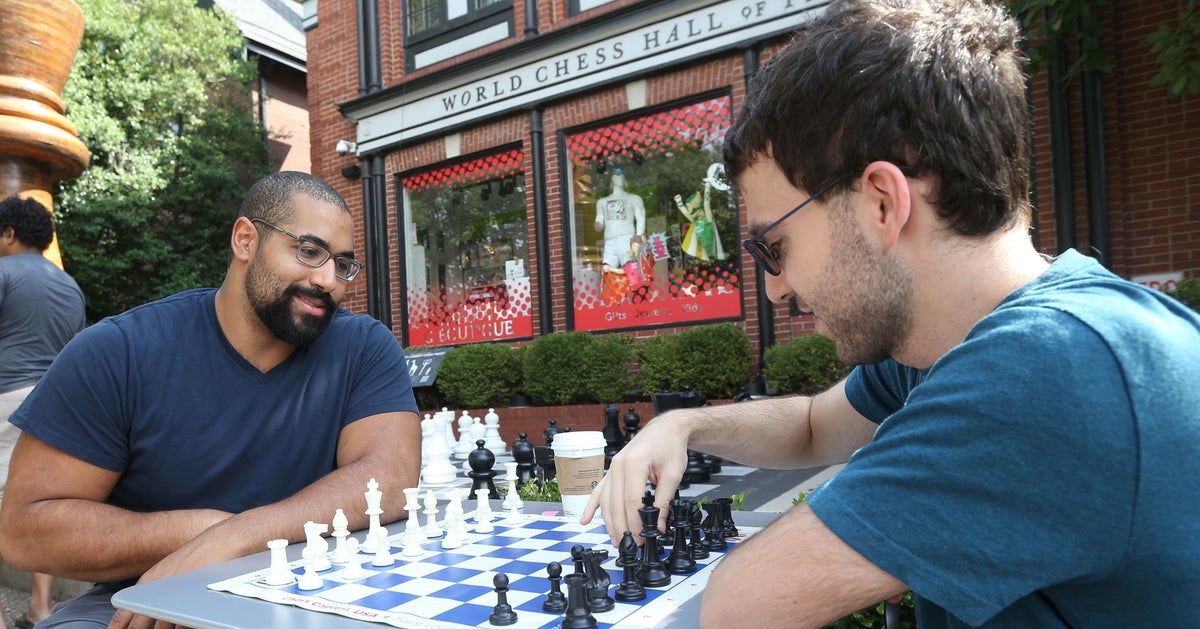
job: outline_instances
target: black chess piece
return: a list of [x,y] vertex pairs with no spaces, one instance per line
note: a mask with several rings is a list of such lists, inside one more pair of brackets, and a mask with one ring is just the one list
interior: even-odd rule
[[531,479],[535,478],[535,469],[534,446],[527,441],[527,433],[521,431],[518,436],[518,441],[514,443],[511,449],[512,458],[517,462],[518,485],[522,486]]
[[629,443],[639,431],[641,418],[636,412],[632,405],[623,417],[623,421],[625,430],[625,436],[623,445]]
[[657,528],[657,522],[660,510],[652,504],[653,498],[648,496],[652,505],[639,508],[639,515],[644,529],[638,534],[645,539],[642,547],[641,564],[638,574],[638,580],[644,587],[662,587],[670,584],[671,576],[659,554],[659,543],[660,534]]
[[561,430],[557,425],[557,420],[553,419],[549,419],[547,428],[543,432],[543,437],[546,445],[548,446],[552,445],[554,436]]
[[534,447],[535,460],[537,466],[541,467],[543,471],[543,480],[548,480],[553,479],[556,475],[556,466],[552,447],[552,443],[554,436],[564,431],[557,426],[557,420],[551,418],[548,423],[548,427],[543,432],[543,437],[545,441],[545,445],[539,445]]
[[561,591],[562,571],[561,563],[555,562],[550,562],[547,566],[548,578],[550,582],[550,590],[542,606],[545,611],[555,613],[559,613],[567,610],[567,599],[565,594]]
[[651,399],[654,411],[656,416],[674,409],[681,408],[679,393],[670,391],[669,380],[663,377],[660,381],[660,391],[651,394]]
[[570,553],[574,566],[574,570],[573,574],[586,574],[584,564],[584,549],[582,545],[576,544],[572,546]]
[[608,596],[608,590],[611,584],[611,578],[607,571],[602,567],[602,563],[608,558],[608,551],[601,549],[590,549],[583,552],[584,568],[587,579],[586,587],[588,600],[588,607],[594,613],[602,613],[613,610],[616,604],[613,599]]
[[468,499],[476,499],[478,489],[487,489],[489,499],[501,499],[494,483],[494,477],[498,474],[493,468],[495,461],[495,455],[484,446],[485,440],[480,439],[475,442],[477,447],[468,456],[468,464],[471,469],[466,475],[472,479],[472,485]]
[[672,574],[687,574],[695,571],[697,565],[688,546],[687,541],[690,519],[688,501],[682,500],[674,500],[671,505],[672,514],[675,522],[673,547],[666,564]]
[[620,429],[620,414],[619,407],[614,403],[610,403],[604,408],[605,420],[603,434],[606,444],[604,451],[605,457],[605,469],[608,468],[613,457],[624,445],[624,439]]
[[691,482],[702,483],[708,483],[711,479],[711,475],[708,467],[705,462],[702,454],[693,450],[688,450],[688,461],[686,469],[686,474]]
[[705,546],[711,551],[719,551],[724,550],[728,547],[723,535],[724,527],[724,511],[716,501],[712,501],[709,505],[708,509],[710,517],[703,526],[705,530]]
[[563,577],[567,585],[567,606],[563,620],[560,626],[563,629],[598,629],[598,624],[587,604],[586,583],[587,579],[586,575],[571,574]]
[[623,568],[623,579],[614,592],[614,599],[625,602],[642,600],[646,598],[646,592],[643,586],[638,582],[637,575],[639,567],[637,560],[637,546],[630,532],[626,531],[619,545],[617,565]]
[[692,502],[689,511],[689,551],[693,559],[705,559],[710,556],[710,552],[701,536],[702,530],[703,512],[695,502]]
[[740,536],[732,515],[732,498],[718,498],[714,500],[715,505],[721,512],[723,516],[723,521],[722,536],[725,538],[732,538]]
[[492,614],[489,617],[490,624],[498,626],[505,626],[515,624],[518,619],[517,614],[507,600],[507,593],[509,589],[509,578],[504,573],[498,573],[493,577],[494,589],[498,598],[498,603],[494,606]]
[[622,538],[618,545],[618,549],[622,549],[629,545],[633,547],[634,552],[632,557],[626,557],[624,553],[618,552],[618,558],[615,563],[616,566],[624,568],[628,564],[632,564],[636,565],[637,561],[637,548],[636,543],[632,535],[631,531],[624,531]]

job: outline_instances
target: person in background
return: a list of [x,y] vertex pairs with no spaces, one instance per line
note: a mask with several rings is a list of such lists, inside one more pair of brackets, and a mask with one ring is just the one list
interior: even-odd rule
[[792,300],[815,316],[816,330],[833,341],[841,361],[857,366],[847,378],[821,394],[672,411],[653,419],[615,458],[581,518],[587,522],[599,506],[610,534],[638,529],[637,508],[648,480],[655,483],[661,526],[686,464],[688,448],[757,467],[796,468],[849,461],[837,475],[726,556],[706,583],[700,622],[705,627],[820,627],[911,589],[920,629],[948,627],[1200,627],[1200,501],[1194,499],[1200,460],[1200,316],[1166,294],[1126,281],[1075,250],[1050,259],[1031,242],[1029,115],[1020,25],[999,5],[973,0],[849,0],[830,4],[755,76],[723,149],[728,175],[741,194],[750,238],[743,244],[760,268],[765,291],[776,304]]
[[[50,212],[39,201],[13,196],[0,201],[0,500],[2,500],[10,459],[20,431],[7,420],[28,395],[63,347],[85,327],[84,295],[78,285],[67,273],[45,258],[43,254],[53,241],[54,227]],[[53,575],[33,572],[29,609],[14,621],[18,628],[25,629],[49,615],[52,603]],[[0,616],[0,628],[5,626]]]
[[300,172],[270,174],[251,188],[231,229],[229,267],[221,288],[189,290],[103,320],[88,328],[66,346],[11,421],[23,431],[13,454],[6,499],[0,510],[0,551],[16,566],[98,583],[84,595],[60,604],[36,627],[149,627],[150,620],[114,610],[109,599],[121,588],[264,550],[271,539],[302,540],[305,521],[326,522],[342,507],[353,530],[369,524],[360,503],[370,478],[378,480],[385,519],[403,518],[403,489],[418,486],[421,434],[404,354],[392,332],[370,316],[352,314],[338,307],[363,265],[354,258],[352,219],[345,200],[323,180]]

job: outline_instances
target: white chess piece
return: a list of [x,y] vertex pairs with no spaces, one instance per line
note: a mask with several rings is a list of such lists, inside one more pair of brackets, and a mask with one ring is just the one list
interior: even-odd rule
[[[360,580],[372,575],[374,573],[363,568],[363,563],[352,555],[351,560],[343,570],[337,573],[337,577],[343,580],[350,581]],[[349,540],[355,544],[354,548],[357,550],[357,541],[352,538]]]
[[500,419],[494,408],[489,408],[488,413],[484,415],[485,433],[485,446],[495,454],[502,454],[507,450],[507,445],[502,439],[499,430],[499,425]]
[[309,521],[304,524],[304,529],[306,537],[306,545],[305,550],[312,549],[312,562],[315,570],[320,572],[331,568],[331,561],[327,558],[328,546],[328,542],[321,535],[328,531],[328,524]]
[[523,509],[524,504],[519,495],[517,483],[519,479],[517,472],[517,463],[514,461],[505,463],[506,474],[504,479],[507,483],[507,491],[506,496],[502,504],[503,508],[509,509],[515,505],[517,509]]
[[422,435],[421,448],[421,468],[423,469],[428,466],[429,461],[428,456],[428,452],[433,435],[433,431],[435,427],[434,422],[430,414],[425,414],[423,419],[419,423]]
[[444,532],[437,520],[438,509],[437,508],[437,499],[433,490],[428,490],[425,496],[424,503],[425,508],[424,513],[426,517],[426,524],[424,530],[426,538],[433,539],[443,536]]
[[[481,440],[485,441],[484,446],[486,449],[486,427],[479,417],[474,417],[473,422],[470,427],[471,443],[471,452],[477,447],[477,442]],[[468,452],[468,460],[463,463],[462,468],[464,472],[468,472],[472,471],[470,465]]]
[[335,539],[334,548],[330,556],[331,563],[336,564],[345,564],[349,563],[351,554],[350,548],[346,541],[350,533],[348,529],[348,519],[345,515],[342,509],[337,509],[335,514],[332,520],[333,528],[331,535]]
[[463,541],[459,533],[459,520],[461,517],[461,513],[456,514],[452,510],[450,506],[447,506],[444,522],[445,526],[445,534],[441,542],[442,549],[454,549],[463,546]]
[[524,517],[521,512],[521,508],[514,503],[509,506],[507,517],[503,520],[504,524],[512,526],[518,526],[524,524]]
[[470,430],[472,423],[472,419],[469,412],[464,410],[458,420],[459,433],[460,437],[453,450],[453,459],[466,459],[475,446],[470,434]]
[[454,413],[443,407],[442,411],[435,413],[433,417],[436,423],[442,431],[443,439],[448,452],[452,452],[456,445],[453,428],[455,417]]
[[369,529],[360,548],[365,552],[372,553],[377,549],[377,532],[380,527],[380,516],[383,512],[381,508],[382,493],[379,489],[378,481],[372,477],[367,484],[368,489],[364,494],[367,505],[365,514],[369,516]]
[[402,545],[408,546],[410,540],[419,545],[427,540],[420,523],[419,514],[421,507],[420,499],[418,495],[419,488],[408,488],[403,490],[406,500],[404,507],[408,514],[402,539]]
[[306,546],[302,552],[304,571],[297,581],[297,589],[308,591],[320,589],[324,586],[324,581],[318,574],[316,568],[316,563],[318,556],[317,548]]
[[265,583],[270,586],[281,586],[291,584],[296,580],[290,569],[286,555],[286,549],[289,544],[288,539],[276,539],[268,541],[267,545],[270,550],[270,564],[268,572],[265,578]]
[[424,436],[422,441],[423,465],[420,476],[422,484],[428,486],[437,486],[448,485],[454,482],[457,477],[458,470],[451,461],[452,453],[443,438],[441,427],[438,425],[439,419],[432,419],[428,425],[423,427]]
[[373,566],[380,567],[390,566],[396,562],[391,554],[391,550],[386,527],[381,526],[377,531],[376,546],[374,557],[371,562]]

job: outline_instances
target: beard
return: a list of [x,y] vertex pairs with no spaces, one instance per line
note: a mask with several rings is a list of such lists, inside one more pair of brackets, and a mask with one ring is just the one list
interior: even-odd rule
[[829,219],[832,236],[830,260],[817,283],[818,288],[807,302],[817,311],[830,333],[839,360],[848,365],[871,364],[879,362],[902,351],[911,327],[912,315],[912,286],[911,271],[898,256],[872,251],[860,230],[849,206],[829,209]]
[[[286,343],[298,347],[306,347],[316,340],[328,326],[334,316],[337,305],[330,295],[316,288],[293,285],[284,288],[278,297],[271,298],[270,294],[279,284],[266,268],[265,262],[257,258],[250,265],[244,282],[248,299],[258,318],[273,336]],[[293,313],[294,296],[302,294],[321,301],[325,307],[325,313],[320,316],[304,313],[297,315]]]

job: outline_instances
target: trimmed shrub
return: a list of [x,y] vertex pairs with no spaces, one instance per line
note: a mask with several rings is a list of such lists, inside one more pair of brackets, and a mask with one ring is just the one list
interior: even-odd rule
[[666,378],[674,391],[687,386],[704,393],[708,399],[732,398],[738,387],[752,378],[752,352],[748,337],[741,328],[732,323],[720,323],[695,327],[673,335],[661,335],[641,340],[635,347],[634,353],[642,369],[641,386],[644,396],[657,391],[661,379]]
[[609,401],[623,401],[627,398],[630,380],[631,354],[629,341],[618,335],[595,336],[586,332],[559,332],[542,336],[529,345],[524,354],[523,363],[525,390],[533,399],[536,404],[553,405]]
[[1168,294],[1177,299],[1194,310],[1200,313],[1200,277],[1193,277],[1180,280]]
[[445,355],[438,373],[437,386],[447,406],[474,408],[507,405],[514,394],[518,392],[520,383],[520,367],[518,354],[506,345],[494,343],[479,343],[458,346]]
[[833,342],[815,333],[800,336],[785,344],[777,344],[768,348],[764,355],[764,375],[769,388],[778,394],[793,394],[813,395],[825,390],[849,373],[849,368],[838,361]]

